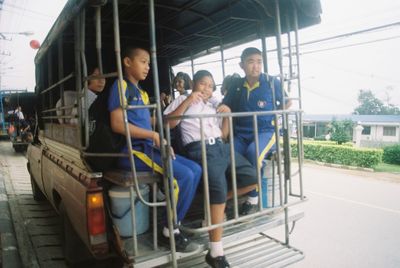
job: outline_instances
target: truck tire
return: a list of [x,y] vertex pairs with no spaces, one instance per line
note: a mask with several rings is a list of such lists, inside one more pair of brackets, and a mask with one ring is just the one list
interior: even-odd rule
[[72,225],[65,209],[63,202],[61,202],[59,206],[59,210],[61,219],[61,228],[62,226],[61,235],[62,247],[66,263],[71,267],[82,267],[83,262],[84,263],[93,261],[94,259],[84,243],[82,242],[80,238],[77,234]]
[[33,198],[35,201],[42,201],[46,199],[45,195],[43,193],[34,179],[31,174],[30,178],[31,182],[31,186],[32,190]]

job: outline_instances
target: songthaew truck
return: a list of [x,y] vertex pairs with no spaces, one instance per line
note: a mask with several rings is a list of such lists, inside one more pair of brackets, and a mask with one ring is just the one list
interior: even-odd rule
[[[28,161],[27,166],[31,179],[34,200],[47,200],[61,216],[64,258],[68,263],[75,264],[90,259],[103,260],[116,257],[131,267],[204,267],[208,243],[208,231],[223,226],[225,252],[232,267],[282,267],[303,259],[305,253],[291,245],[289,232],[291,225],[305,215],[297,206],[306,200],[302,185],[302,117],[300,91],[299,30],[319,23],[321,11],[320,0],[262,0],[258,1],[238,0],[174,0],[170,1],[154,0],[69,0],[52,27],[35,57],[36,71],[36,101],[38,124],[33,143],[29,145],[27,152]],[[275,110],[270,112],[280,124],[276,124],[275,131],[277,148],[271,161],[273,168],[268,177],[271,187],[265,190],[264,173],[258,172],[259,197],[270,200],[267,205],[260,202],[255,213],[243,216],[238,213],[239,199],[235,191],[231,202],[232,214],[219,224],[211,224],[206,169],[203,165],[203,178],[189,212],[181,225],[183,230],[198,246],[197,250],[184,253],[175,251],[175,241],[172,235],[168,246],[160,243],[160,220],[166,219],[170,235],[176,223],[176,202],[171,167],[171,131],[162,115],[159,90],[171,89],[171,68],[185,62],[195,70],[197,58],[215,53],[220,56],[221,75],[225,76],[230,59],[224,58],[227,49],[258,39],[266,73],[271,53],[278,57],[279,72],[276,76],[294,104],[290,110]],[[116,150],[121,142],[132,152],[132,145],[129,130],[119,136],[111,133],[107,103],[109,88],[116,79],[122,84],[124,77],[121,61],[121,48],[128,45],[148,48],[151,56],[150,74],[140,84],[150,97],[147,105],[133,106],[120,104],[125,118],[129,110],[148,109],[155,119],[153,127],[166,142],[161,144],[159,149],[163,159],[162,172],[157,167],[145,172],[136,170],[133,155]],[[293,137],[289,137],[289,116],[295,119],[298,157],[292,159],[290,149]],[[93,97],[88,89],[93,80],[105,81],[104,89],[92,104]],[[282,241],[269,235],[267,231],[274,227],[283,228],[285,235]],[[103,143],[93,143],[93,137],[101,125],[107,135]],[[264,112],[227,113],[231,123],[236,116],[249,116],[255,118]],[[118,169],[116,158],[129,158],[131,170]],[[267,51],[267,41],[276,43],[276,51]],[[125,119],[125,130],[130,126]],[[234,174],[231,179],[234,184],[236,179]],[[92,73],[93,66],[98,70]],[[156,196],[165,195],[165,199]]]
[[25,152],[33,137],[32,133],[34,132],[36,124],[35,115],[35,94],[26,90],[18,90],[4,89],[0,91],[0,139],[10,139],[12,143],[13,147],[16,152]]

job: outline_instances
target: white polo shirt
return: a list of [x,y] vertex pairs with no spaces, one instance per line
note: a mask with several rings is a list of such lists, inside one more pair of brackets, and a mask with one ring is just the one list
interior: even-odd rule
[[24,116],[22,112],[23,111],[19,111],[18,108],[16,111],[15,109],[15,114],[16,114],[19,120],[24,120]]
[[[183,145],[186,145],[192,142],[199,141],[201,140],[200,125],[200,119],[195,119],[190,118],[181,120],[180,124],[182,140]],[[222,118],[212,117],[208,117],[203,119],[203,125],[204,135],[205,139],[212,138],[218,138],[222,136],[221,127]],[[192,105],[185,111],[184,115],[207,114],[216,114],[217,101],[212,98],[206,102],[202,101]],[[167,115],[176,110],[180,105],[188,96],[183,95],[179,95],[165,110],[163,115]]]

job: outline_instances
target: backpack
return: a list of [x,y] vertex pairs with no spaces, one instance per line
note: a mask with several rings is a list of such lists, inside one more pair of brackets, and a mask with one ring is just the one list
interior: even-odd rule
[[[90,107],[89,110],[89,145],[86,152],[93,153],[120,153],[122,149],[126,144],[126,136],[113,132],[110,123],[110,113],[107,108],[107,106],[110,89],[102,91]],[[111,156],[86,156],[85,159],[93,170],[103,172],[115,168],[119,157]],[[128,100],[133,94],[132,90],[129,86],[127,87],[128,93]]]
[[182,138],[181,129],[180,123],[172,129],[170,129],[170,131],[171,145],[174,150],[175,153],[181,155],[181,156],[185,156],[186,155],[186,151],[182,142]]

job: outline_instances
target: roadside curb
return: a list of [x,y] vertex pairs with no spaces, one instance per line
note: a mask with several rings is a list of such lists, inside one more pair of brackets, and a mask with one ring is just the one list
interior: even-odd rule
[[11,214],[9,202],[7,195],[5,183],[4,179],[5,179],[4,174],[0,172],[0,224],[1,246],[1,263],[2,267],[12,268],[23,267],[20,254],[19,253],[18,245],[14,229],[14,226]]
[[375,172],[374,169],[370,168],[366,168],[354,166],[350,166],[338,164],[329,163],[317,161],[309,160],[304,160],[304,162],[308,163],[312,163],[323,166],[338,168],[353,170],[365,171],[370,172]]

